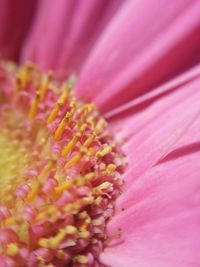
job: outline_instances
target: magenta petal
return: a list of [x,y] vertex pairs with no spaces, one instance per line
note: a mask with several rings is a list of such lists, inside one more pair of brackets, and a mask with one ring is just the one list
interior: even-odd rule
[[123,2],[122,0],[115,0],[105,1],[107,0],[96,1],[84,0],[86,1],[62,0],[55,1],[49,0],[43,0],[38,6],[38,11],[34,22],[33,27],[23,52],[22,59],[25,60],[31,60],[37,63],[45,69],[53,68],[62,78],[65,77],[74,72],[78,72],[101,32]]
[[156,88],[152,91],[147,92],[147,93],[120,106],[106,113],[105,114],[106,119],[110,121],[109,122],[113,124],[113,122],[117,121],[118,119],[125,124],[124,121],[127,117],[129,117],[135,113],[144,109],[150,104],[157,100],[159,101],[162,97],[171,93],[181,88],[186,85],[193,80],[199,77],[200,77],[200,64],[198,64],[183,73],[168,81],[162,85]]
[[[132,180],[138,177],[148,169],[152,167],[157,162],[173,149],[173,148],[178,141],[184,134],[187,130],[194,122],[198,118],[200,111],[200,97],[198,89],[200,85],[200,80],[196,80],[190,85],[193,89],[193,93],[191,95],[187,95],[180,103],[174,103],[174,105],[169,106],[169,109],[163,110],[157,112],[157,117],[151,120],[147,120],[144,129],[133,135],[125,145],[124,150],[128,157],[129,169],[125,178],[127,185],[132,182]],[[132,122],[134,125],[134,116]]]
[[25,60],[31,60],[37,63],[42,67],[51,69],[55,63],[55,55],[56,59],[61,48],[61,44],[65,35],[69,28],[70,22],[72,18],[75,5],[74,1],[69,0],[69,1],[62,0],[54,1],[48,1],[44,0],[39,3],[37,9],[36,15],[32,25],[32,29],[29,34],[26,44],[23,50],[22,58]]
[[0,56],[4,59],[11,59],[16,60],[19,55],[20,49],[31,23],[32,18],[34,14],[34,9],[37,2],[36,0],[30,0],[27,4],[27,0],[9,1],[5,0],[1,0],[0,3]]
[[198,52],[200,43],[200,2],[187,0],[175,1],[171,6],[167,0],[162,1],[152,0],[149,1],[144,0],[140,1],[128,1],[122,7],[102,35],[85,64],[83,69],[76,89],[79,96],[94,100],[103,111],[107,111],[126,102],[139,95],[149,90],[180,72],[192,64],[195,60],[199,60]]
[[189,96],[194,93],[197,89],[192,81],[200,77],[200,65],[198,65],[191,70],[161,86],[155,90],[148,93],[106,114],[105,115],[113,132],[114,132],[116,137],[119,141],[121,143],[127,142],[132,136],[138,134],[151,120],[155,120],[159,115],[165,112],[175,105]]
[[143,267],[155,266],[164,267],[198,267],[200,262],[199,246],[200,244],[200,233],[199,229],[200,221],[200,199],[199,195],[200,181],[199,177],[200,169],[200,154],[198,152],[185,156],[183,156],[175,160],[169,161],[155,167],[149,171],[137,181],[135,183],[128,198],[124,194],[125,198],[120,200],[120,206],[126,209],[117,215],[113,219],[109,224],[108,229],[111,234],[115,235],[119,228],[121,229],[121,237],[119,241],[113,239],[113,246],[107,248],[101,257],[102,261],[109,266],[114,267],[130,267],[134,266]]

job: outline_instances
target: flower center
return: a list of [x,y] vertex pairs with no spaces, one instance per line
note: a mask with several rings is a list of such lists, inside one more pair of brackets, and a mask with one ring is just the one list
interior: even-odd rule
[[20,126],[16,127],[16,121],[18,124],[18,120],[11,110],[7,110],[5,111],[1,111],[0,119],[1,123],[0,142],[0,180],[0,199],[1,203],[10,203],[12,207],[13,194],[14,187],[19,183],[21,178],[25,175],[28,161],[27,157],[26,148],[26,142],[18,142],[18,135],[24,132],[20,130]]
[[51,73],[42,74],[37,67],[30,63],[19,67],[8,64],[2,64],[0,71],[0,173],[0,246],[0,259],[5,265],[13,262],[14,266],[67,266],[91,266],[98,263],[98,255],[102,250],[107,237],[105,229],[107,222],[114,213],[114,202],[121,191],[122,181],[121,174],[124,168],[123,156],[120,150],[115,144],[108,130],[106,121],[102,118],[93,104],[83,104],[75,98],[69,82],[62,83],[55,81]]

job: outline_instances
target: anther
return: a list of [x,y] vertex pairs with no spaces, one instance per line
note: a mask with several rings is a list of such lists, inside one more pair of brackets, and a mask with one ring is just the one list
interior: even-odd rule
[[67,90],[63,90],[63,91],[60,97],[56,103],[53,109],[52,109],[50,114],[47,120],[47,123],[51,123],[56,117],[58,115],[59,111],[64,104],[67,100],[68,94],[69,94]]
[[80,134],[76,134],[72,139],[63,149],[61,153],[62,158],[63,157],[66,157],[71,151],[78,141],[80,137]]
[[71,112],[67,112],[66,116],[63,118],[55,132],[54,139],[56,141],[58,141],[60,139],[65,128],[69,122],[70,118],[72,117],[72,113]]
[[83,153],[79,152],[75,155],[68,161],[67,162],[65,165],[65,169],[72,167],[72,166],[78,162],[79,162],[82,157]]
[[87,147],[91,145],[91,144],[94,140],[96,138],[96,134],[94,133],[92,133],[83,144],[83,147]]
[[103,157],[108,154],[112,151],[112,147],[107,145],[108,146],[103,147],[100,151],[97,152],[96,156],[99,157]]
[[43,100],[45,96],[48,89],[48,87],[49,83],[52,78],[52,72],[50,72],[46,75],[44,75],[44,78],[43,76],[41,86],[39,90],[40,90],[40,100]]
[[36,92],[35,98],[33,100],[31,104],[30,110],[28,116],[28,117],[30,120],[34,119],[37,114],[38,110],[38,106],[40,98],[40,93],[38,92]]

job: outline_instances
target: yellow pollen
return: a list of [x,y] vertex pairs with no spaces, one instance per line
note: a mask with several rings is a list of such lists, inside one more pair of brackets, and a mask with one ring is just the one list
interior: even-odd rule
[[116,165],[114,164],[109,164],[107,167],[107,171],[109,174],[116,170]]
[[101,129],[102,131],[102,129],[106,124],[105,120],[102,118],[101,117],[97,123],[95,128],[96,132],[99,132]]
[[83,133],[86,129],[88,125],[85,123],[81,125],[80,128],[80,132]]
[[75,262],[82,264],[87,264],[88,262],[88,257],[83,255],[78,255],[74,257],[73,260]]
[[58,233],[58,234],[53,237],[49,238],[41,238],[39,241],[39,245],[45,248],[55,249],[59,246],[66,236],[67,235],[73,235],[77,233],[77,229],[74,226],[70,225],[63,229],[60,229]]
[[103,157],[108,154],[112,151],[112,147],[111,146],[107,146],[105,147],[99,151],[97,152],[96,156],[99,157]]
[[84,239],[88,239],[86,238],[90,237],[90,235],[91,235],[89,231],[80,231],[79,233],[79,237]]
[[86,181],[91,181],[94,177],[95,176],[94,172],[89,172],[91,173],[86,174],[84,178],[85,178]]
[[7,247],[7,251],[6,252],[8,256],[16,256],[19,252],[19,248],[17,244],[15,243],[10,243]]

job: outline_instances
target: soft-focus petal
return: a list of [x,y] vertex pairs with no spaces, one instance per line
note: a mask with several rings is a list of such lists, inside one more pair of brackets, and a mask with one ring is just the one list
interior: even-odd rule
[[26,36],[28,30],[30,26],[34,11],[37,1],[35,0],[31,0],[27,2],[27,0],[9,1],[11,0],[1,0],[0,3],[0,57],[7,59],[11,59],[16,60],[19,55],[22,43]]
[[[174,105],[169,105],[169,109],[163,110],[159,103],[156,105],[160,106],[160,113],[158,109],[157,116],[152,120],[146,121],[146,124],[143,130],[133,135],[125,145],[124,148],[125,153],[128,155],[128,161],[130,165],[128,172],[133,169],[126,178],[127,185],[139,176],[167,154],[184,134],[186,130],[190,127],[198,116],[200,112],[200,97],[198,89],[200,85],[200,81],[199,79],[188,85],[191,95],[185,95],[185,99],[183,99],[178,103],[174,103]],[[134,125],[134,116],[132,122]],[[162,102],[162,99],[159,100]],[[165,102],[163,99],[163,103]],[[191,107],[191,103],[193,104]]]
[[100,1],[89,1],[91,0],[80,1],[68,0],[70,1],[62,0],[55,1],[49,0],[43,0],[38,7],[38,11],[34,23],[32,30],[26,44],[22,58],[23,60],[30,59],[40,64],[45,69],[53,68],[58,72],[61,77],[65,77],[73,72],[77,72],[80,68],[95,42],[105,26],[110,20],[112,18],[119,7],[124,2],[121,0],[108,1],[104,0]]
[[200,182],[199,178],[200,168],[199,162],[200,156],[199,151],[171,161],[166,162],[155,167],[134,183],[129,199],[121,199],[120,207],[125,209],[110,222],[108,228],[109,232],[115,235],[120,227],[121,235],[120,241],[109,248],[107,248],[101,258],[102,261],[109,266],[118,267],[130,267],[134,266],[143,267],[155,266],[164,267],[199,267],[200,255],[198,252],[200,243],[200,234],[199,230],[200,220],[200,199],[199,194]]
[[105,115],[116,137],[120,143],[125,143],[133,136],[135,136],[146,127],[146,125],[154,121],[160,116],[172,108],[173,109],[176,105],[189,97],[196,92],[199,85],[198,80],[200,76],[200,66],[198,66],[158,88],[154,91],[152,91],[126,104],[121,107],[116,109]]
[[[102,255],[101,260],[109,266],[114,267],[134,266],[143,267],[155,266],[164,267],[198,267],[200,258],[197,252],[200,244],[199,224],[200,220],[200,199],[199,194],[200,182],[199,178],[200,168],[200,156],[199,129],[200,117],[199,113],[200,103],[199,89],[200,83],[198,67],[159,88],[160,97],[150,94],[136,102],[136,114],[134,114],[134,104],[129,106],[129,110],[126,122],[120,127],[125,129],[121,137],[128,131],[128,140],[123,144],[129,161],[129,169],[124,179],[126,184],[124,192],[118,200],[116,207],[117,213],[108,226],[108,230],[113,239]],[[120,113],[117,114],[117,120],[121,121],[124,115],[126,119],[125,111],[120,119]],[[145,108],[145,100],[151,101]],[[116,238],[120,231],[121,235],[120,239]],[[111,115],[111,126],[113,124]]]
[[198,53],[200,42],[200,1],[180,0],[176,1],[171,4],[167,0],[161,1],[153,0],[147,1],[143,0],[141,1],[127,1],[122,7],[102,35],[85,64],[80,77],[77,87],[77,92],[79,96],[94,100],[103,111],[107,111],[149,90],[185,69],[199,59]]
[[[183,86],[187,84],[198,77],[200,77],[200,64],[197,64],[197,65],[172,79],[168,81],[154,90],[150,91],[145,94],[122,105],[104,114],[106,118],[110,123],[115,124],[119,121],[124,124],[123,127],[127,124],[126,119],[130,117],[132,115],[140,111],[144,110],[151,104],[155,101],[159,101],[159,99],[175,91],[176,90],[178,90]],[[123,128],[119,129],[123,131]]]

